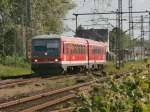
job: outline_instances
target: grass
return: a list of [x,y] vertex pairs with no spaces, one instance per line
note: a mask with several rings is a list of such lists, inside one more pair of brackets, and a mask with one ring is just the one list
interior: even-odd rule
[[111,62],[108,62],[106,67],[105,70],[106,71],[110,73],[112,72],[113,73],[118,73],[125,72],[132,69],[136,68],[140,68],[139,67],[148,63],[149,63],[149,59],[147,62],[143,60],[139,61],[128,62],[124,63],[123,67],[119,68],[121,69],[116,69],[115,64]]
[[[14,76],[23,74],[27,74],[31,73],[30,67],[20,67],[16,66],[15,68],[15,66],[11,66],[5,65],[0,64],[0,77],[9,76]],[[30,66],[30,65],[29,64],[29,66]]]
[[66,79],[61,82],[54,81],[53,83],[53,81],[46,83],[46,87],[48,88],[52,88],[52,89],[65,87],[73,85],[76,83],[75,79],[72,79],[68,78]]

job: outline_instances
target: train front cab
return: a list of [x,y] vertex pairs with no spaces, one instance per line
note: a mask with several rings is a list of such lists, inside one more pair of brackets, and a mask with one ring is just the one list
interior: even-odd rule
[[51,72],[58,71],[58,72],[63,70],[63,69],[60,62],[61,60],[61,39],[59,38],[34,38],[36,39],[32,39],[32,62],[31,69],[35,72]]

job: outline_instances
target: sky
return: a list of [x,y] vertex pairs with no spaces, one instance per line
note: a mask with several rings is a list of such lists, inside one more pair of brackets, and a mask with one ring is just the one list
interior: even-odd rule
[[[75,2],[76,6],[75,8],[69,11],[65,18],[67,18],[67,20],[64,20],[64,25],[65,29],[71,29],[69,30],[71,31],[67,31],[65,30],[64,34],[67,35],[74,35],[75,27],[75,16],[73,16],[73,13],[86,13],[99,12],[103,12],[116,11],[118,7],[118,0],[73,0]],[[78,19],[78,25],[81,25],[85,27],[86,28],[102,28],[109,27],[109,31],[110,30],[117,25],[115,20],[104,21],[104,19],[99,19],[101,18],[105,18],[114,19],[117,17],[114,15],[95,15],[93,16],[79,16]],[[146,11],[146,10],[150,11],[150,0],[133,0],[133,11]],[[123,27],[124,31],[128,30],[128,14],[124,14],[122,18],[126,20],[123,23]],[[134,35],[138,37],[140,34],[140,28],[141,24],[135,24],[134,26],[138,28],[139,29],[134,30]],[[123,4],[123,11],[128,11],[128,0],[122,0]],[[134,21],[140,21],[140,18],[141,14],[134,14],[132,15],[136,18],[134,18]],[[148,18],[146,18],[149,15],[147,14],[142,14],[145,17],[144,21],[147,22],[148,22]],[[144,25],[145,31],[148,30],[148,23],[145,23]],[[146,39],[148,35],[148,33],[147,32],[145,35]],[[105,24],[108,24],[108,21],[110,25],[109,26]],[[103,2],[105,1],[105,3]]]

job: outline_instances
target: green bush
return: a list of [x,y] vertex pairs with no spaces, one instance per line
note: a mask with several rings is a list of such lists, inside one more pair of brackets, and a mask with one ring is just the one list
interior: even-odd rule
[[147,63],[149,59],[148,58],[144,58],[144,62]]
[[118,80],[111,78],[107,82],[95,85],[93,89],[89,94],[90,95],[80,95],[81,99],[80,102],[78,99],[77,109],[74,111],[79,112],[150,112],[150,75],[149,73],[145,74],[144,71],[144,65],[143,68],[141,67],[142,70],[143,71],[137,74],[128,76],[128,75]]
[[21,67],[25,68],[23,67],[28,68],[30,67],[30,63],[26,58],[16,55],[17,56],[12,55],[14,56],[1,56],[0,59],[1,64],[9,66],[14,66]]

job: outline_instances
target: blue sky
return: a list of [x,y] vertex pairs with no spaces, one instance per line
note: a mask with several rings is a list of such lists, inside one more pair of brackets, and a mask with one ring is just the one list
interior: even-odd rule
[[[73,13],[78,13],[95,12],[100,12],[115,11],[117,9],[118,5],[118,0],[95,0],[97,2],[94,2],[94,0],[73,0],[76,4],[76,6],[73,10],[69,11],[67,15],[66,14],[66,18],[74,18]],[[90,27],[92,26],[87,26],[94,24],[92,27],[97,28],[101,28],[106,27],[106,22],[102,21],[97,21],[98,18],[114,18],[115,20],[115,16],[105,15],[96,15],[94,16],[79,16],[78,20],[78,25],[85,25],[86,28],[92,28]],[[141,11],[150,10],[150,0],[133,0],[133,10],[136,11]],[[68,27],[73,30],[75,31],[75,20],[69,19],[64,21],[64,26],[65,28]],[[128,11],[128,0],[123,0],[123,11]],[[139,15],[140,16],[142,15],[140,14],[136,14],[132,15],[135,16],[134,21],[140,21]],[[124,21],[123,27],[124,25],[124,30],[126,30],[128,29],[128,25],[127,21]],[[134,34],[137,36],[141,35],[140,34],[140,31],[141,30],[137,29]],[[108,22],[110,23],[114,26],[116,25],[116,21],[111,20],[111,21]],[[71,35],[75,34],[71,31],[67,32],[63,33],[65,34]],[[127,19],[128,19],[128,15],[127,14],[122,18]],[[145,24],[145,30],[147,30],[147,28],[148,24]],[[138,24],[134,27],[140,27],[140,24]],[[111,25],[110,27],[110,31],[112,29]],[[148,19],[145,19],[145,21],[148,21]],[[145,16],[146,16],[146,14],[142,14]],[[105,1],[105,2],[104,4],[103,1]],[[107,3],[106,3],[107,1],[109,2]],[[96,24],[98,24],[98,25],[94,25]],[[146,36],[148,35],[147,33]]]

